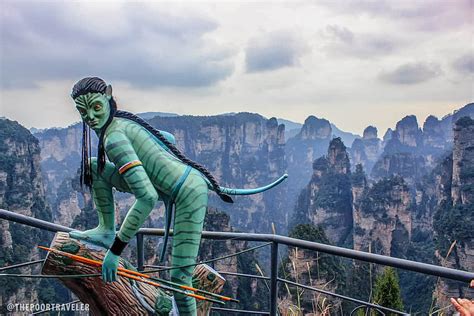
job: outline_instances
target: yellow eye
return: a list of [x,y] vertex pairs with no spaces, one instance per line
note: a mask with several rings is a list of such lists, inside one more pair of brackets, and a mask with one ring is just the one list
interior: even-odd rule
[[98,103],[94,105],[94,110],[97,111],[101,110],[102,108],[102,106]]

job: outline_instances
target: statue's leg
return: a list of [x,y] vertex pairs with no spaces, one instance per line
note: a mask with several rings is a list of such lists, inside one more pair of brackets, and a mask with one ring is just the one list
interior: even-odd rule
[[113,242],[115,237],[115,211],[113,194],[112,189],[114,187],[123,192],[130,192],[129,188],[112,163],[106,162],[103,172],[99,175],[97,172],[97,162],[96,158],[91,158],[91,166],[93,179],[92,192],[94,202],[98,212],[99,224],[96,228],[85,231],[74,231],[70,233],[71,238],[85,240],[108,248]]
[[[184,183],[179,192],[176,202],[172,251],[172,266],[176,267],[195,263],[199,248],[208,199],[208,191],[207,184],[197,172],[193,170]],[[179,312],[181,316],[187,316],[196,315],[197,312],[195,299],[187,296],[176,293],[175,297]],[[194,265],[189,267],[173,269],[171,271],[171,281],[191,286]]]

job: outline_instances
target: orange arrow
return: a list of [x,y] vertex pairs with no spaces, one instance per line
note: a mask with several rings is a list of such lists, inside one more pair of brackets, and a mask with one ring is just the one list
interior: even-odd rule
[[[153,285],[163,287],[169,288],[172,290],[182,292],[177,289],[159,284],[155,282],[147,281],[139,279],[138,277],[155,280],[177,286],[185,290],[189,290],[194,292],[198,292],[212,296],[221,299],[225,301],[230,301],[239,302],[238,300],[228,297],[213,293],[198,289],[192,287],[154,278],[146,274],[131,270],[120,267],[118,267],[118,272],[117,274]],[[38,246],[38,248],[65,256],[76,261],[95,266],[102,267],[102,261],[95,260],[72,254],[59,250],[42,246]],[[197,298],[202,300],[203,299],[222,304],[224,303],[222,302],[191,293],[184,292],[184,294]]]

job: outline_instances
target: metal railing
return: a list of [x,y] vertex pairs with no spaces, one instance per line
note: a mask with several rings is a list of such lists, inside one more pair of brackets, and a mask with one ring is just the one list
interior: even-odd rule
[[[474,279],[474,273],[470,272],[402,259],[318,243],[272,234],[238,233],[234,232],[218,232],[202,231],[202,238],[213,240],[224,240],[231,239],[237,241],[271,242],[270,271],[270,277],[262,277],[270,281],[270,297],[269,301],[270,311],[267,313],[272,316],[277,315],[278,283],[281,282],[299,287],[344,299],[378,310],[403,315],[410,315],[404,312],[395,310],[367,302],[362,301],[352,298],[283,279],[278,277],[278,249],[280,244],[288,246],[297,247],[356,260],[379,264],[421,273],[467,283]],[[0,218],[53,232],[69,232],[74,229],[67,227],[12,212],[6,210],[0,209]],[[164,229],[143,228],[138,231],[136,236],[137,242],[137,262],[138,270],[143,270],[144,266],[144,254],[143,239],[145,235],[156,236],[164,236]],[[224,310],[244,313],[267,314],[266,312],[256,311],[248,311],[232,309],[223,309],[215,308],[215,310]],[[248,277],[262,278],[261,276],[247,275],[235,273],[233,274]],[[169,235],[172,236],[172,230]]]

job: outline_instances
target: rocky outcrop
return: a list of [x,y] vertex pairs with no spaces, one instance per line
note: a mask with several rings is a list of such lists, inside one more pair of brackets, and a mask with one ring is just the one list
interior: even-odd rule
[[[431,244],[433,194],[435,187],[429,187],[430,191],[423,186],[418,187],[420,197],[401,176],[393,176],[369,183],[361,164],[356,165],[354,172],[350,173],[350,166],[345,149],[338,140],[334,140],[329,147],[327,156],[315,160],[313,167],[313,176],[307,187],[301,192],[295,212],[295,223],[310,223],[318,226],[325,232],[329,241],[364,251],[420,261],[430,262],[432,257]],[[401,274],[402,292],[405,298],[411,298],[408,305],[414,310],[421,311],[429,308],[430,298],[429,292],[434,286],[433,280],[425,277],[425,275]],[[346,268],[350,271],[347,275],[347,291],[357,290],[357,298],[367,300],[371,282],[369,276],[370,266],[358,263]],[[428,290],[427,295],[412,298],[419,284]],[[347,218],[337,211],[347,209],[346,214],[351,223],[347,224]],[[338,240],[345,232],[349,232],[344,241]],[[299,260],[312,259],[304,254]],[[372,272],[377,274],[377,268]],[[297,277],[304,277],[298,273]]]
[[400,257],[404,255],[411,237],[412,228],[411,207],[411,197],[409,189],[402,177],[395,177],[390,179],[385,179],[375,183],[370,187],[365,189],[362,195],[360,192],[361,186],[354,186],[353,193],[356,199],[356,203],[354,203],[354,249],[359,250],[368,251],[370,246],[372,252],[387,255]]
[[[460,118],[466,116],[474,118],[474,103],[466,105],[453,113],[439,119],[432,115],[428,116],[423,125],[423,130],[419,129],[415,115],[407,116],[397,123],[395,130],[388,129],[384,136],[382,144],[383,152],[370,173],[371,178],[378,180],[393,174],[403,176],[410,186],[414,186],[417,180],[428,173],[436,167],[442,157],[446,155],[451,150],[453,143],[453,123]],[[361,159],[355,162],[361,163],[363,159],[363,155],[359,154],[361,145],[356,143],[353,150],[355,157]]]
[[453,139],[453,129],[455,122],[457,122],[460,118],[465,117],[469,117],[474,119],[474,103],[470,103],[459,109],[454,111],[452,114],[447,115],[441,119],[441,124],[447,138],[448,142],[452,143]]
[[384,135],[382,139],[383,141],[384,147],[392,137],[393,131],[391,128],[388,128]]
[[320,225],[324,230],[329,240],[334,244],[341,245],[351,242],[351,238],[350,233],[352,229],[352,210],[351,201],[352,197],[350,179],[350,164],[348,154],[345,147],[340,138],[335,138],[330,143],[327,156],[316,159],[313,164],[313,176],[304,190],[300,194],[295,209],[293,225],[308,222],[316,226]]
[[[438,186],[439,201],[434,221],[434,227],[436,235],[436,255],[443,266],[469,271],[474,270],[474,218],[474,120],[469,117],[462,117],[455,123],[453,152],[451,160],[444,164],[448,167],[452,166],[452,170],[448,170],[447,177]],[[458,283],[445,280],[441,280],[437,285],[436,291],[437,305],[443,306],[449,303],[449,297],[474,297],[474,291]]]
[[474,204],[474,120],[468,117],[463,117],[456,122],[454,130],[453,164],[452,188],[451,193],[453,205],[470,205]]
[[288,209],[294,209],[298,197],[302,189],[307,185],[310,180],[312,175],[311,171],[314,160],[325,155],[332,135],[332,129],[328,120],[317,118],[313,116],[309,116],[305,121],[300,133],[287,141],[285,148],[285,153],[288,169],[289,176],[288,181],[288,193],[287,202],[285,206]]
[[319,119],[314,116],[309,116],[305,121],[303,126],[298,137],[302,140],[328,139],[332,134],[332,129],[330,124],[328,120],[323,119]]
[[377,128],[373,126],[368,126],[368,127],[364,129],[363,134],[363,139],[368,140],[372,139],[376,139],[378,138],[377,134],[378,134]]
[[416,147],[420,145],[422,140],[422,132],[418,125],[416,116],[411,115],[405,117],[396,124],[396,129],[397,137],[401,144],[401,145],[409,147]]
[[[66,179],[70,179],[74,177],[79,167],[81,158],[82,124],[77,123],[65,128],[55,128],[43,130],[33,134],[38,139],[41,150],[41,164],[47,199],[52,206],[56,203],[57,193],[61,194],[59,188]],[[91,137],[93,149],[97,147],[97,136],[92,132]],[[94,156],[96,152],[94,149]]]
[[423,146],[427,147],[431,147],[441,149],[446,149],[448,140],[444,128],[443,130],[442,122],[436,117],[430,114],[427,118],[423,126]]
[[352,165],[355,166],[361,164],[366,171],[370,174],[373,166],[380,156],[382,152],[382,142],[377,136],[377,128],[372,126],[368,126],[364,131],[362,139],[355,139],[351,147],[350,152]]
[[373,179],[378,180],[395,175],[402,176],[411,185],[415,184],[415,180],[426,174],[426,162],[422,152],[423,138],[422,132],[419,127],[415,116],[407,116],[397,123],[395,130],[391,132],[389,136],[384,137],[385,146],[382,154],[372,169],[371,174]]
[[410,185],[414,184],[416,180],[426,174],[427,170],[424,157],[412,153],[402,152],[400,153],[386,154],[381,157],[374,166],[372,170],[372,178],[378,180],[395,175],[403,177]]
[[[16,122],[5,119],[0,119],[0,208],[49,221],[51,221],[50,209],[46,206],[40,164],[40,149],[37,139],[31,135],[28,130]],[[19,224],[2,220],[0,234],[0,267],[39,259],[40,255],[36,247],[39,242],[44,242],[48,236],[45,232]],[[2,286],[0,290],[0,305],[2,309],[6,307],[8,303],[17,303],[22,302],[37,303],[40,291],[37,287],[38,280],[10,279],[2,279]],[[30,266],[15,270],[21,273],[36,273],[39,271],[34,266]],[[6,310],[0,310],[1,314],[6,314]],[[26,290],[27,286],[33,290]]]

